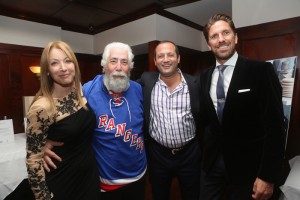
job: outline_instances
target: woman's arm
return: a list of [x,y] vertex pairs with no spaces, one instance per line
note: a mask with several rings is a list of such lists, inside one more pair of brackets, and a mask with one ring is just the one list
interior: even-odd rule
[[40,104],[38,99],[31,107],[27,115],[27,125],[26,134],[27,138],[26,143],[26,151],[27,153],[26,158],[26,162],[28,175],[28,179],[36,199],[41,199],[46,200],[51,199],[51,193],[46,185],[46,181],[45,172],[43,168],[43,159],[44,151],[43,151],[46,141],[47,136],[47,132],[52,121],[51,117],[45,107]]

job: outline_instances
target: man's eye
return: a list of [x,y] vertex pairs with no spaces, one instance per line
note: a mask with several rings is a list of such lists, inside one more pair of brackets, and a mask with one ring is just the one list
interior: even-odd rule
[[209,38],[213,39],[216,39],[217,37],[217,35],[214,35]]
[[116,64],[118,62],[115,60],[111,60],[110,63],[112,64]]
[[126,61],[121,61],[122,66],[123,65],[127,65],[129,63]]

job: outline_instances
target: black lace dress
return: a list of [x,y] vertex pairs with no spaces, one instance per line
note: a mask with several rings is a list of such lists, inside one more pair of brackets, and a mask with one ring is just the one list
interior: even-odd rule
[[[96,161],[92,149],[91,143],[93,130],[95,126],[95,117],[92,111],[87,104],[87,109],[82,107],[74,111],[74,106],[79,105],[72,101],[70,94],[68,97],[57,101],[56,104],[57,112],[55,118],[58,116],[65,116],[57,122],[50,120],[53,118],[43,114],[43,112],[37,110],[47,110],[47,108],[43,108],[37,105],[33,107],[33,116],[29,117],[29,128],[27,132],[27,161],[29,180],[31,187],[34,192],[37,199],[41,199],[78,200],[100,200],[99,180],[96,165]],[[58,162],[53,160],[58,168],[48,173],[42,169],[40,159],[43,153],[34,149],[38,146],[35,141],[44,141],[43,131],[47,133],[47,138],[51,140],[64,142],[64,145],[60,147],[55,147],[52,149],[56,154],[62,158],[62,162]],[[30,126],[30,119],[31,121],[34,125]],[[34,128],[37,123],[39,128]]]

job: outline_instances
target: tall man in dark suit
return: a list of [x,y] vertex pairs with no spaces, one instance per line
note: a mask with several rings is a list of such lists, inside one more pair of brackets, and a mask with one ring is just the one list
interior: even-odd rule
[[157,45],[154,55],[154,60],[159,72],[144,72],[140,80],[143,88],[145,123],[145,128],[144,132],[147,138],[146,150],[150,172],[150,178],[154,200],[169,200],[170,187],[173,177],[178,177],[183,200],[199,200],[200,176],[200,148],[197,134],[200,109],[199,100],[199,80],[192,76],[182,73],[178,66],[180,59],[178,48],[173,42],[167,41],[162,41]]
[[[209,48],[214,54],[217,62],[205,73],[201,76],[201,80],[206,111],[204,119],[208,119],[208,125],[203,136],[203,169],[201,181],[201,200],[219,200],[226,189],[230,200],[248,200],[253,199],[260,200],[264,200],[268,199],[272,196],[274,185],[278,180],[281,173],[284,155],[285,130],[281,94],[281,87],[271,63],[246,59],[236,53],[235,49],[238,39],[233,21],[230,17],[222,14],[217,14],[210,18],[203,31]],[[219,65],[224,65],[226,70],[218,71]],[[222,99],[226,99],[222,115]],[[219,95],[221,90],[226,94],[223,98]],[[219,77],[219,73],[223,73],[223,77]],[[223,82],[217,80],[223,78]]]

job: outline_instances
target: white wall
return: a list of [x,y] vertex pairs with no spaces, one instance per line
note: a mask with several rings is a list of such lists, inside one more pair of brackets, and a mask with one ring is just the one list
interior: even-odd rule
[[100,54],[103,52],[104,48],[107,44],[115,41],[130,44],[128,45],[133,46],[145,43],[156,39],[156,32],[155,23],[156,23],[154,14],[141,19],[133,21],[117,27],[108,30],[95,35],[94,40],[94,50],[95,54]]
[[45,47],[48,42],[55,40],[62,40],[68,43],[76,53],[98,54],[102,53],[105,45],[113,41],[118,41],[127,43],[131,46],[137,46],[143,44],[147,45],[147,42],[155,40],[163,40],[167,39],[173,41],[179,45],[189,48],[200,50],[201,48],[201,37],[203,37],[201,31],[200,31],[155,14],[120,26],[95,35],[82,34],[63,30],[59,27],[31,22],[8,17],[0,16],[0,43],[16,44],[21,45],[37,47]]
[[235,22],[236,28],[254,25],[285,19],[296,17],[300,16],[300,0],[232,0],[232,14],[234,22]]
[[161,16],[156,14],[154,14],[144,18],[116,27],[95,35],[95,47],[94,51],[98,54],[102,53],[105,45],[111,42],[116,41],[123,42],[129,44],[130,46],[134,46],[147,43],[147,42],[157,40],[170,40],[181,46],[193,49],[200,50],[201,48],[201,42],[202,32],[190,27]]
[[3,43],[23,45],[26,46],[43,47],[50,41],[55,40],[59,40],[61,37],[61,28],[59,27],[49,25],[41,24],[23,20],[2,16],[0,16],[0,42]]
[[91,35],[84,34],[67,31],[62,30],[60,27],[42,24],[3,16],[0,16],[0,43],[13,44],[28,46],[37,47],[45,47],[49,41],[62,40],[68,43],[73,49],[77,53],[83,53],[94,54],[93,47],[93,36]]
[[62,40],[67,43],[72,47],[73,51],[79,53],[94,54],[94,36],[80,33],[72,32],[63,30],[61,40]]
[[198,30],[182,24],[161,16],[160,15],[156,15],[156,28],[157,36],[156,40],[170,40],[176,43],[177,45],[197,50],[201,50],[201,43],[202,43],[201,39],[203,36],[202,31]]

